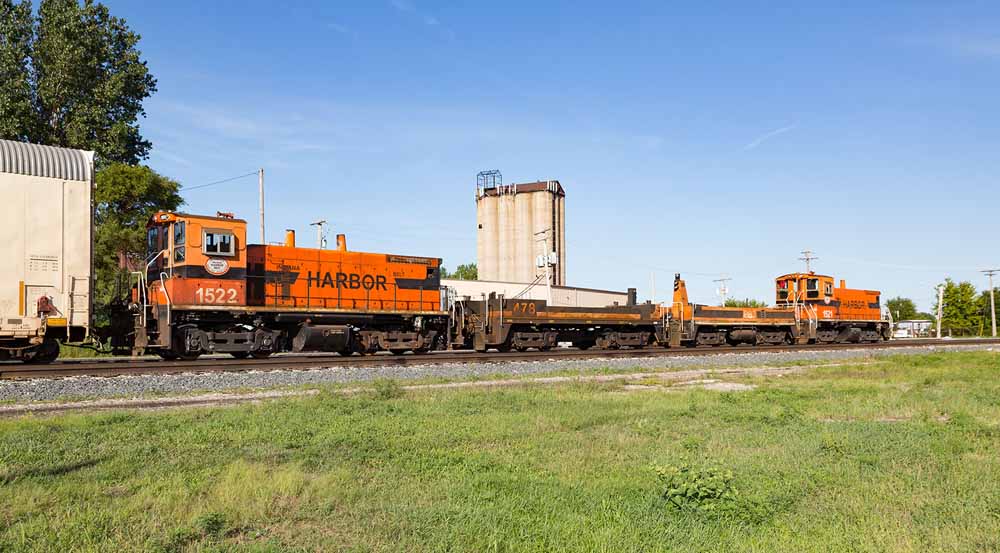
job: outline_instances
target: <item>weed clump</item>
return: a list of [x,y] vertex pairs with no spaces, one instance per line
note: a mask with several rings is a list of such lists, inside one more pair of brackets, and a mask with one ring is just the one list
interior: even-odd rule
[[404,396],[404,390],[400,383],[394,379],[379,379],[374,381],[374,394],[377,399],[386,400],[395,399]]
[[195,522],[195,525],[202,534],[207,537],[218,537],[222,534],[226,527],[226,520],[223,514],[216,512],[210,512],[200,516]]
[[693,511],[708,512],[715,511],[735,500],[738,494],[733,484],[733,473],[715,466],[699,467],[684,464],[680,466],[669,465],[653,467],[663,487],[662,498],[666,500],[674,507],[683,511]]

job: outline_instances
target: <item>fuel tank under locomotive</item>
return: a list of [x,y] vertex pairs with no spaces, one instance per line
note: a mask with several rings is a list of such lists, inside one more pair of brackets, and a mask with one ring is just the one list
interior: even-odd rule
[[303,325],[292,341],[292,351],[297,352],[323,351],[328,352],[344,352],[352,350],[353,330],[349,325]]

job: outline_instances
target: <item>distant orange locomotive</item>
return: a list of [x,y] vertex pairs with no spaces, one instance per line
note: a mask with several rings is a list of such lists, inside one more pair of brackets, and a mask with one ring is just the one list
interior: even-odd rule
[[675,346],[684,343],[691,345],[813,343],[874,342],[888,339],[890,335],[890,323],[882,316],[879,291],[848,289],[843,279],[835,289],[833,277],[810,273],[784,274],[775,280],[777,304],[773,307],[757,308],[731,308],[690,304],[685,286],[678,274],[675,278],[673,304],[669,306],[670,332],[669,342]]
[[148,226],[149,261],[136,290],[135,349],[149,350],[167,358],[194,358],[204,353],[229,353],[236,357],[264,357],[276,351],[326,351],[346,354],[387,350],[397,353],[412,351],[419,353],[447,346],[448,315],[440,289],[440,259],[347,251],[345,236],[339,235],[336,251],[295,247],[294,232],[288,231],[285,245],[246,245],[246,221],[226,216],[214,217],[165,212],[154,215]]

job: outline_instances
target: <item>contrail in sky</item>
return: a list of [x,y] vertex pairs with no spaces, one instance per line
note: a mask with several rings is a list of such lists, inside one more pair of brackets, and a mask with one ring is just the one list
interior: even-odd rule
[[764,142],[778,135],[788,132],[797,128],[798,124],[797,122],[771,131],[760,136],[751,142],[744,146],[743,151],[749,151],[755,149]]

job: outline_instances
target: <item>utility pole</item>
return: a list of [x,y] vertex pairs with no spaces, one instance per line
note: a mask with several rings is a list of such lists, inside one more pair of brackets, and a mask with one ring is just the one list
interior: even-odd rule
[[714,279],[713,282],[720,283],[718,293],[722,298],[722,305],[725,306],[726,301],[728,292],[728,288],[726,284],[729,281],[733,279],[724,275],[723,275],[718,279]]
[[992,326],[992,337],[997,338],[996,310],[995,305],[993,277],[1000,269],[991,269],[980,271],[987,275],[990,295],[991,318]]
[[259,198],[259,213],[260,235],[260,243],[266,246],[265,227],[264,193],[264,169],[260,168],[258,172]]
[[803,256],[798,259],[806,262],[806,272],[811,274],[811,261],[819,259],[819,258],[812,255],[813,253],[810,249],[802,251]]
[[941,339],[942,316],[943,312],[943,295],[945,287],[944,285],[938,285],[938,302],[937,317],[937,321],[936,338]]
[[325,244],[325,240],[323,234],[324,225],[327,224],[327,220],[318,220],[310,224],[310,226],[317,226],[317,249],[324,249]]

